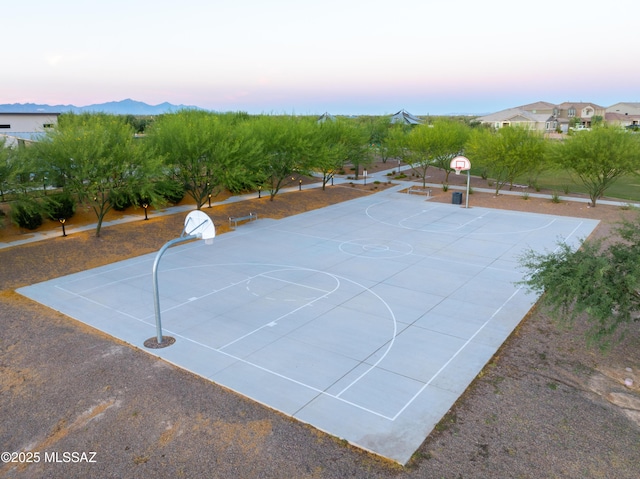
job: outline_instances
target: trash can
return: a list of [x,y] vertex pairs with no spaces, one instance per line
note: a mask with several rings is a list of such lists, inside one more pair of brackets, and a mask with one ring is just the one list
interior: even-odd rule
[[452,195],[452,204],[461,205],[462,203],[462,196],[463,196],[461,192],[453,192]]

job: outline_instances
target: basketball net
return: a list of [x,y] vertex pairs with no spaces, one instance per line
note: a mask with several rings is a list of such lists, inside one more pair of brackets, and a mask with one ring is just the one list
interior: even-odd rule
[[456,167],[455,169],[455,173],[456,175],[460,175],[460,173],[462,168]]

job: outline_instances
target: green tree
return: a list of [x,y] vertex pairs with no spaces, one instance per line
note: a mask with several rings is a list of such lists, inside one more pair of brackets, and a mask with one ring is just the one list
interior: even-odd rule
[[407,137],[412,130],[412,126],[401,123],[396,123],[394,124],[390,124],[386,140],[389,157],[395,158],[404,162],[409,162],[410,151],[407,146]]
[[409,164],[413,170],[423,182],[423,187],[426,186],[426,180],[428,168],[432,165],[433,144],[430,133],[431,125],[422,124],[414,127],[403,135],[397,134],[395,138],[403,143],[396,146],[396,151],[402,151],[401,156],[404,162]]
[[438,119],[431,125],[423,124],[415,126],[408,130],[396,129],[391,133],[395,145],[393,149],[396,154],[409,164],[418,177],[422,179],[423,188],[425,187],[429,167],[434,166],[442,169],[446,172],[445,185],[448,181],[448,176],[451,171],[450,160],[461,153],[468,137],[469,128],[461,122],[443,119]]
[[0,139],[0,200],[5,202],[5,194],[10,192],[21,197],[21,200],[26,201],[26,196],[37,196],[36,193],[42,185],[41,181],[42,175],[37,173],[42,169],[39,163],[35,161],[35,157],[33,149],[24,145],[13,147],[9,147],[4,139]]
[[465,148],[466,156],[468,156],[473,166],[485,170],[489,176],[495,180],[496,188],[495,192],[497,196],[501,188],[508,183],[511,189],[516,178],[538,170],[545,160],[545,149],[547,144],[539,132],[520,127],[504,127],[497,130],[481,129],[474,129]]
[[338,119],[337,121],[320,123],[313,135],[313,144],[309,154],[310,165],[313,170],[321,172],[323,176],[323,189],[335,174],[344,168],[345,163],[349,162],[357,168],[370,166],[372,148],[368,146],[369,125],[356,122],[350,119]]
[[370,133],[369,129],[362,125],[355,122],[345,122],[343,125],[343,139],[346,150],[346,162],[353,166],[356,180],[358,180],[360,171],[366,169],[372,164],[374,159],[373,150],[369,145],[370,137]]
[[571,325],[584,316],[590,325],[586,335],[589,342],[603,348],[610,346],[613,341],[621,339],[627,326],[637,324],[640,319],[640,215],[635,220],[622,222],[615,231],[618,236],[617,240],[607,242],[606,246],[602,241],[584,241],[579,250],[573,250],[565,243],[560,242],[555,252],[541,254],[528,250],[519,260],[528,273],[528,278],[520,284],[541,295],[540,305],[561,323]]
[[14,151],[6,145],[6,141],[4,138],[0,138],[0,201],[5,202],[5,194],[11,187],[14,178],[14,174],[16,166]]
[[631,135],[618,128],[602,126],[569,137],[564,141],[553,145],[549,152],[550,162],[572,172],[586,188],[591,201],[591,205],[595,208],[597,200],[603,196],[605,192],[620,176],[631,173],[636,173],[640,168],[640,138],[636,135]]
[[389,121],[389,117],[379,116],[374,116],[370,117],[362,117],[358,122],[359,125],[368,130],[369,134],[369,145],[376,153],[379,158],[385,164],[390,157],[392,153],[389,142],[389,131],[392,126]]
[[140,195],[154,197],[152,181],[155,175],[156,164],[135,146],[133,130],[122,117],[100,114],[65,114],[60,117],[57,127],[49,132],[43,141],[39,142],[33,149],[36,164],[41,166],[40,171],[55,171],[64,181],[64,190],[76,195],[79,201],[85,201],[91,206],[97,217],[96,237],[100,235],[103,219],[113,206],[112,200],[114,196],[136,198]]
[[322,187],[324,191],[327,184],[335,175],[335,174],[343,169],[346,158],[346,149],[343,137],[343,128],[344,120],[337,120],[335,121],[327,121],[317,124],[317,130],[312,138],[313,143],[310,152],[310,165],[313,170],[322,173]]
[[317,131],[315,121],[309,118],[302,118],[290,116],[277,116],[263,115],[252,122],[251,127],[255,137],[259,140],[262,147],[263,160],[257,166],[262,177],[264,185],[269,189],[271,202],[291,175],[310,173],[310,155],[313,142],[313,136]]
[[449,174],[453,171],[450,167],[451,160],[462,153],[470,133],[470,129],[464,122],[444,119],[439,119],[434,122],[429,134],[432,144],[432,165],[445,171],[444,185],[448,183]]
[[198,210],[212,197],[215,197],[225,186],[248,180],[249,169],[247,163],[253,160],[259,150],[258,142],[242,136],[244,131],[239,126],[235,115],[220,115],[198,110],[183,110],[173,114],[164,115],[156,120],[150,128],[144,141],[153,156],[161,157],[169,178],[178,180],[184,185],[186,193],[194,199]]

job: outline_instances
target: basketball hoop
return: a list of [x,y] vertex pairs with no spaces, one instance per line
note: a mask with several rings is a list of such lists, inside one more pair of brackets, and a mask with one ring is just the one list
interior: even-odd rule
[[459,175],[461,171],[466,171],[471,169],[471,165],[469,160],[463,156],[457,156],[451,160],[450,164],[450,168],[455,170],[457,175]]
[[201,239],[205,240],[205,244],[211,244],[215,235],[215,227],[213,222],[209,216],[200,210],[194,210],[187,215],[184,222],[184,228],[180,237],[166,243],[158,252],[154,261],[152,270],[153,282],[153,291],[156,326],[156,337],[146,340],[144,344],[146,347],[155,349],[162,348],[169,346],[175,342],[175,338],[162,335],[161,316],[158,285],[158,269],[160,260],[165,251],[170,247],[179,243],[196,239]]
[[200,210],[195,210],[190,212],[185,219],[184,225],[183,236],[193,236],[205,240],[205,244],[209,245],[213,243],[213,239],[216,233],[214,224],[208,215]]
[[450,162],[450,168],[454,170],[456,175],[460,175],[460,171],[467,171],[467,193],[466,198],[465,207],[468,208],[468,199],[470,191],[470,174],[471,164],[468,158],[461,156],[455,156]]

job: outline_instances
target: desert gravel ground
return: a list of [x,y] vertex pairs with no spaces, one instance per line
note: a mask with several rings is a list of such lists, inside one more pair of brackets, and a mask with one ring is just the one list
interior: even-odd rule
[[[15,288],[157,250],[180,232],[184,214],[107,227],[98,239],[90,231],[0,250],[0,452],[23,451],[39,454],[39,463],[0,463],[0,477],[17,478],[545,478],[639,478],[640,472],[640,334],[638,328],[606,355],[585,346],[581,325],[563,331],[536,309],[530,313],[405,467],[372,455],[155,358],[14,293]],[[277,218],[375,192],[374,186],[345,186],[281,194],[272,203],[267,199],[205,209],[213,218],[219,233],[224,233],[227,216],[258,212],[261,217]],[[603,220],[594,235],[609,235],[612,223],[636,213],[618,207],[600,206],[588,209],[585,204],[477,193],[470,196],[470,205],[596,218]],[[434,201],[449,201],[452,194],[434,189]],[[76,223],[87,215],[80,211]]]

